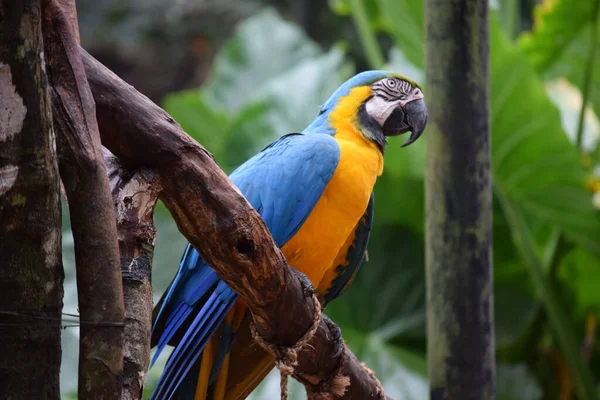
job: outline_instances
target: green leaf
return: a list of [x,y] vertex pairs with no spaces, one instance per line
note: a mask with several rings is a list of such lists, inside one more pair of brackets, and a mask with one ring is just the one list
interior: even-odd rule
[[513,230],[513,239],[529,269],[532,280],[535,284],[550,321],[552,327],[556,334],[559,345],[573,374],[576,389],[581,398],[590,400],[599,398],[594,383],[594,379],[590,371],[583,362],[580,355],[579,346],[567,315],[561,303],[561,299],[543,270],[542,262],[535,250],[535,241],[519,206],[502,195],[498,195],[500,201]]
[[275,10],[268,8],[239,24],[236,28],[234,37],[225,44],[215,59],[211,80],[203,89],[211,101],[226,108],[231,112],[240,108],[250,99],[255,99],[259,96],[265,84],[279,75],[288,71],[307,59],[316,57],[321,54],[318,46],[307,38],[302,32],[300,28],[281,19]]
[[231,117],[228,113],[218,110],[208,105],[201,94],[198,90],[186,90],[175,94],[171,94],[166,97],[163,103],[164,108],[182,127],[187,133],[200,143],[208,150],[213,153],[220,154],[223,150],[231,121]]
[[[581,92],[585,92],[585,71],[589,66],[592,25],[598,22],[600,11],[593,12],[597,0],[582,0],[578,1],[562,0],[549,1],[545,0],[536,6],[533,31],[523,34],[519,40],[520,47],[528,56],[535,69],[546,79],[551,79],[562,76],[578,87]],[[590,94],[590,102],[596,112],[600,112],[600,68],[598,68],[600,48],[596,45],[595,56],[596,62],[591,71]],[[595,42],[600,42],[600,29],[596,29]]]
[[[349,289],[342,297],[333,301],[326,309],[327,314],[337,323],[345,329],[352,329],[356,331],[373,332],[380,330],[386,331],[385,336],[392,338],[408,332],[424,337],[425,291],[423,276],[424,255],[423,250],[424,245],[422,234],[416,234],[405,227],[391,224],[375,212],[375,220],[369,246],[369,260],[364,262]],[[398,330],[397,323],[407,318],[415,323],[409,330]],[[376,208],[380,206],[376,197]]]
[[600,282],[600,259],[582,249],[575,249],[565,256],[559,270],[559,277],[562,282],[574,295],[577,303],[578,311],[581,315],[586,312],[592,310],[598,311],[600,304],[600,292],[598,289],[598,282]]
[[593,19],[593,4],[595,0],[582,0],[574,2],[569,0],[543,0],[534,8],[534,24],[532,32],[523,33],[519,39],[519,46],[528,56],[537,71],[543,73],[549,70],[555,63],[560,62],[561,57],[567,48],[579,40],[582,33],[591,23]]
[[548,99],[543,86],[521,52],[510,43],[499,28],[496,19],[492,17],[490,35],[491,49],[491,72],[492,124],[492,164],[495,190],[499,190],[511,201],[519,203],[530,216],[559,225],[568,236],[600,255],[600,243],[589,238],[600,237],[600,215],[595,211],[589,195],[584,188],[585,175],[578,152],[569,142],[561,127],[559,112]]
[[377,41],[373,27],[374,24],[370,22],[363,0],[349,0],[355,27],[358,31],[366,57],[370,65],[371,69],[380,69],[384,62],[382,52]]
[[[203,90],[211,103],[233,114],[249,102],[271,98],[274,104],[283,99],[287,104],[291,101],[305,105],[299,113],[302,117],[297,126],[287,123],[286,129],[301,130],[316,115],[318,105],[326,99],[351,72],[344,60],[342,50],[335,48],[326,54],[295,25],[285,21],[270,7],[238,24],[234,37],[228,41],[216,57],[211,78]],[[310,104],[310,113],[306,114],[306,104]],[[280,107],[290,112],[294,109],[290,107]]]
[[387,30],[393,37],[397,46],[411,63],[421,68],[424,68],[424,54],[423,50],[424,34],[424,21],[423,0],[378,0],[384,23]]

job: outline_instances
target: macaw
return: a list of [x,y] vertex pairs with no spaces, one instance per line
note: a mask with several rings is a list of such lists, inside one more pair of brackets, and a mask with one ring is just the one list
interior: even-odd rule
[[[343,293],[352,281],[364,258],[372,222],[374,205],[373,188],[377,177],[382,173],[384,152],[388,137],[412,131],[403,147],[415,142],[424,130],[427,120],[427,112],[421,89],[415,82],[398,74],[384,71],[366,71],[358,74],[341,85],[320,109],[316,118],[304,131],[283,136],[244,163],[231,174],[231,180],[262,217],[273,238],[291,266],[310,279],[323,306]],[[246,305],[215,273],[202,259],[194,248],[188,245],[174,279],[156,307],[151,346],[157,347],[153,362],[167,345],[175,346],[151,397],[155,399],[233,400],[245,398],[274,366],[274,359],[257,345],[253,345],[248,327],[250,315],[246,315]]]

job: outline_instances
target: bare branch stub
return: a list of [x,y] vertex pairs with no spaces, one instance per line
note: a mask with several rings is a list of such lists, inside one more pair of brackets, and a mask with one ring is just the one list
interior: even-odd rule
[[[158,173],[162,187],[161,198],[172,214],[180,230],[221,278],[248,303],[260,335],[270,342],[284,346],[293,346],[312,325],[315,310],[310,291],[305,290],[273,241],[262,219],[233,185],[208,152],[186,134],[182,129],[167,113],[82,50],[87,76],[97,105],[97,116],[103,143],[111,151],[129,168],[150,168]],[[331,325],[321,319],[319,327],[307,346],[298,355],[299,364],[294,373],[303,382],[319,391],[318,383],[338,371],[340,359],[334,355],[340,350]],[[378,399],[381,395],[377,382],[348,350],[341,367],[342,373],[350,379],[350,385],[341,399]]]
[[153,214],[160,190],[160,185],[156,174],[148,170],[131,171],[124,168],[115,156],[104,148],[103,153],[108,172],[117,223],[117,229],[121,263],[126,320],[124,343],[124,373],[121,400],[136,400],[141,398],[146,374],[150,359],[150,344],[153,302],[151,282],[151,273],[156,231],[153,221]]
[[80,330],[79,377],[78,394],[80,399],[120,398],[123,367],[123,334],[124,310],[115,218],[96,119],[94,102],[87,80],[76,41],[67,19],[55,0],[42,0],[43,34],[46,64],[50,81],[54,123],[57,134],[57,145],[60,173],[67,195],[75,248],[79,308],[82,324]]

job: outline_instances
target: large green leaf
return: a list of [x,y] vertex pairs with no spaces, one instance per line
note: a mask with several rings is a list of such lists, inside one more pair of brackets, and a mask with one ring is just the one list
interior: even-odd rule
[[534,24],[533,31],[524,33],[519,39],[519,44],[522,50],[527,54],[537,71],[542,72],[548,71],[554,63],[560,62],[561,55],[572,43],[578,41],[582,33],[591,23],[594,17],[592,12],[594,0],[582,0],[574,2],[569,0],[543,0],[534,9]]
[[394,37],[396,45],[410,62],[419,67],[423,68],[424,64],[424,53],[423,49],[424,37],[424,21],[423,0],[378,0],[384,23],[389,33]]
[[[535,69],[547,79],[563,76],[583,92],[584,78],[584,72],[588,65],[589,52],[591,43],[592,25],[599,17],[598,12],[594,13],[594,4],[598,0],[581,0],[577,1],[563,0],[545,0],[536,6],[533,31],[525,33],[520,37],[519,42],[520,47],[528,56]],[[593,69],[590,90],[590,97],[591,103],[596,112],[600,112],[600,76],[599,59],[600,47],[596,45],[596,63]],[[595,39],[596,43],[600,42],[600,29],[598,29]]]
[[535,284],[559,345],[572,373],[578,395],[583,399],[598,399],[598,392],[595,386],[594,377],[581,358],[579,344],[573,328],[564,307],[564,300],[559,295],[556,289],[543,270],[543,262],[537,253],[533,236],[530,228],[519,205],[511,201],[501,193],[498,197],[513,230],[513,239],[527,265],[532,280]]
[[558,225],[572,238],[600,255],[600,243],[591,238],[600,237],[600,215],[595,211],[589,195],[584,188],[585,175],[577,150],[571,145],[562,128],[558,111],[547,97],[543,85],[520,51],[510,43],[499,28],[496,20],[492,19],[490,42],[492,50],[491,58],[492,130],[492,159],[495,190],[500,190],[510,200],[518,203],[532,216]]
[[[415,333],[424,338],[425,302],[423,238],[422,234],[416,234],[407,228],[388,222],[376,212],[374,226],[369,247],[369,259],[363,263],[352,285],[342,297],[333,301],[327,308],[326,312],[334,321],[344,328],[349,328],[357,332],[372,333],[377,331],[386,332],[384,336],[391,338],[407,333]],[[380,206],[376,197],[376,207]]]
[[598,282],[600,282],[600,259],[586,251],[579,249],[575,249],[564,258],[559,271],[559,276],[564,284],[574,296],[580,315],[591,310],[599,311],[600,301],[600,292],[598,289]]
[[280,135],[301,130],[317,115],[318,107],[339,85],[343,80],[352,74],[352,68],[344,59],[342,49],[334,47],[330,52],[325,53],[298,27],[282,19],[273,9],[268,8],[238,25],[234,36],[223,48],[216,57],[212,76],[203,91],[211,104],[218,106],[230,113],[234,113],[252,101],[265,100],[273,107],[272,126]]

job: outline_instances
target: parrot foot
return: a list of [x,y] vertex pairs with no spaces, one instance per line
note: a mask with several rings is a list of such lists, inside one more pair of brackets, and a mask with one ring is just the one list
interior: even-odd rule
[[338,325],[334,323],[331,319],[324,314],[322,314],[322,318],[325,323],[331,332],[333,332],[333,340],[338,347],[337,351],[332,357],[332,359],[338,358],[343,352],[345,347],[345,344],[343,340],[341,330]]
[[292,267],[291,269],[300,281],[303,293],[306,298],[312,298],[314,294],[314,288],[311,281],[309,279],[306,275]]

